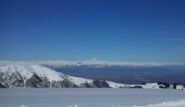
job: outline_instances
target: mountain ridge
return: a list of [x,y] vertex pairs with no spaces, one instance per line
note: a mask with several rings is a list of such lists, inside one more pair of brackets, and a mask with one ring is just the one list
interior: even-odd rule
[[[155,83],[139,84],[125,84],[117,83],[109,81],[103,80],[97,80],[87,79],[79,77],[76,77],[68,75],[62,73],[41,65],[33,64],[22,64],[24,65],[18,64],[6,64],[4,65],[0,65],[0,87],[3,88],[25,87],[30,88],[153,88],[157,89],[162,88],[173,88],[173,86],[162,84],[164,83],[159,84]],[[177,84],[175,88],[181,89],[185,89],[183,85],[179,85]]]

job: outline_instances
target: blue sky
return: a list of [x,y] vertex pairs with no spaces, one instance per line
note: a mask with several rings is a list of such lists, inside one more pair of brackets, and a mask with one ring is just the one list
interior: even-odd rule
[[1,60],[84,60],[94,58],[105,60],[137,61],[185,61],[185,0],[1,0],[0,3],[0,57]]

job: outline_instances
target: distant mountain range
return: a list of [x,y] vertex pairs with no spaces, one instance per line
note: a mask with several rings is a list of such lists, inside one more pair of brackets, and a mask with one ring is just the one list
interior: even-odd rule
[[7,64],[5,65],[12,64],[20,64],[18,65],[30,64],[28,65],[34,64],[41,65],[52,69],[58,72],[61,72],[68,75],[79,77],[87,78],[97,80],[107,80],[119,83],[130,84],[149,83],[154,82],[158,82],[160,81],[168,83],[177,83],[184,84],[185,82],[184,75],[185,77],[185,63],[181,62],[128,62],[108,61],[103,61],[95,59],[91,59],[93,60],[81,61],[30,61],[0,61],[0,65]]
[[23,87],[40,88],[158,88],[167,88],[180,89],[184,89],[184,85],[182,84],[171,84],[163,82],[153,83],[132,84],[130,84],[117,83],[101,79],[86,79],[84,78],[67,75],[57,71],[50,68],[45,65],[39,64],[17,63],[13,62],[11,63],[1,63],[0,66],[0,87],[3,88]]
[[179,83],[184,84],[185,82],[185,77],[184,79],[185,73],[185,65],[181,64],[172,64],[166,63],[168,64],[162,63],[163,64],[157,63],[148,63],[150,64],[144,63],[138,64],[132,63],[128,64],[110,63],[111,64],[103,63],[97,63],[93,62],[95,63],[86,63],[68,64],[64,65],[54,64],[41,64],[43,65],[53,69],[59,72],[65,73],[65,74],[74,76],[87,78],[99,80],[107,80],[116,82],[120,83],[131,84],[137,84],[145,82],[145,83],[158,82],[160,81],[170,83]]

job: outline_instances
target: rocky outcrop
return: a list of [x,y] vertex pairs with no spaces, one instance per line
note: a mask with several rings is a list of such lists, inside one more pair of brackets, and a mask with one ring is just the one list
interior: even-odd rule
[[5,86],[0,83],[0,88],[7,88]]
[[43,80],[35,73],[34,73],[31,78],[30,77],[27,81],[26,79],[25,85],[26,87],[39,88],[49,87],[50,85],[50,83],[47,79]]
[[109,84],[104,80],[94,80],[93,83],[97,88],[110,88]]

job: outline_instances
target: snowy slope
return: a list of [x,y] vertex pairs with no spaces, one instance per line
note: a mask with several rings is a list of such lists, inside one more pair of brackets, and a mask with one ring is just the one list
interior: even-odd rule
[[65,74],[57,72],[51,69],[40,65],[28,64],[8,64],[6,65],[0,65],[0,87],[4,87],[8,88],[15,87],[29,87],[38,88],[55,87],[53,88],[75,87],[75,83],[71,82],[73,81],[68,80],[67,76]]
[[110,87],[115,88],[121,88],[122,87],[123,88],[129,86],[126,84],[122,84],[109,81],[105,81],[109,84]]
[[58,72],[57,72],[51,69],[41,65],[32,65],[28,64],[20,65],[14,65],[8,64],[10,65],[0,65],[0,73],[5,73],[9,75],[13,75],[12,74],[17,72],[21,74],[21,76],[27,79],[31,78],[35,72],[38,76],[42,77],[46,77],[50,80],[48,81],[61,81],[65,79],[63,78],[70,80],[78,85],[80,85],[82,83],[92,83],[93,80],[89,79],[79,78],[81,77],[75,77],[67,75],[62,74],[64,73]]
[[94,81],[90,79],[86,79],[78,77],[70,76],[68,74],[68,79],[75,83],[78,87],[79,86],[84,83],[88,83],[90,84]]
[[49,68],[38,65],[28,65],[24,64],[26,65],[1,65],[0,68],[0,72],[2,73],[6,73],[10,75],[16,72],[18,72],[22,75],[21,76],[27,79],[31,78],[35,72],[38,76],[42,77],[46,77],[50,80],[48,81],[61,81],[65,79],[60,76],[66,77],[64,75],[64,74],[56,72],[53,70],[49,69]]

